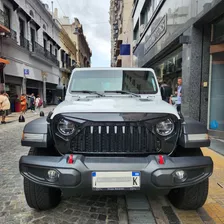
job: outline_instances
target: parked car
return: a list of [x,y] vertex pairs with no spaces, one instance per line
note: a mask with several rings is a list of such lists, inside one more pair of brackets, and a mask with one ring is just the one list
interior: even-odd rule
[[69,83],[65,99],[46,117],[39,118],[28,123],[24,128],[21,142],[22,146],[31,147],[28,154],[21,157],[19,163],[20,172],[24,179],[24,189],[26,201],[30,207],[39,210],[51,209],[60,203],[61,196],[72,196],[78,193],[93,194],[99,194],[135,191],[151,194],[167,195],[173,205],[180,209],[199,209],[207,200],[209,178],[213,172],[213,162],[211,158],[203,155],[200,147],[206,147],[210,145],[207,128],[203,124],[189,118],[185,118],[171,105],[162,100],[161,91],[166,98],[170,92],[169,86],[160,90],[154,70],[144,68],[107,68],[103,69],[91,68],[81,68],[73,70]]

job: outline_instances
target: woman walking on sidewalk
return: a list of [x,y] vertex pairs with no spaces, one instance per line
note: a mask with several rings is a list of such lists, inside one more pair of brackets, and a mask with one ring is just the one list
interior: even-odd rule
[[27,105],[27,101],[26,96],[25,94],[22,94],[20,98],[21,104],[21,110],[22,114],[25,114]]
[[43,103],[43,102],[38,94],[35,102],[36,108],[37,109],[38,109],[40,113],[40,109]]
[[11,109],[10,108],[10,104],[9,100],[7,96],[5,96],[5,92],[3,91],[1,91],[0,94],[0,115],[2,116],[2,120],[1,122],[2,124],[6,124],[5,119],[7,115],[7,110]]

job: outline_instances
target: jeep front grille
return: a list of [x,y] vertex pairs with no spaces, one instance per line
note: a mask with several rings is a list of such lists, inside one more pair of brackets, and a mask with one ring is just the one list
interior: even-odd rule
[[138,126],[134,124],[133,125],[129,124],[108,124],[106,125],[101,125],[87,126],[80,130],[78,134],[72,138],[70,145],[70,150],[74,153],[104,153],[119,154],[126,153],[130,154],[135,153],[142,154],[156,152],[156,140],[154,135],[144,126]]

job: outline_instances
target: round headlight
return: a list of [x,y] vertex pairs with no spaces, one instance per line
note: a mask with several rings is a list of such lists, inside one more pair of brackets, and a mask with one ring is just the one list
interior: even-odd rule
[[173,124],[172,120],[168,119],[166,120],[161,122],[156,125],[156,131],[159,135],[163,136],[167,136],[171,134],[173,132],[174,128],[174,122]]
[[75,130],[75,124],[72,122],[67,120],[61,119],[59,122],[57,127],[59,132],[63,135],[64,135],[68,136],[73,134]]

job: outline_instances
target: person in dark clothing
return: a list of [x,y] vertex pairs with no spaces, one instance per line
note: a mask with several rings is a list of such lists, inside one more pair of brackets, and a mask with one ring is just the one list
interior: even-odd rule
[[35,97],[33,92],[31,95],[30,101],[31,105],[30,105],[32,113],[33,112],[35,112]]
[[177,110],[180,114],[181,110],[181,104],[182,90],[182,78],[180,77],[179,76],[178,81],[177,85],[178,83],[177,91],[175,93],[177,96]]

